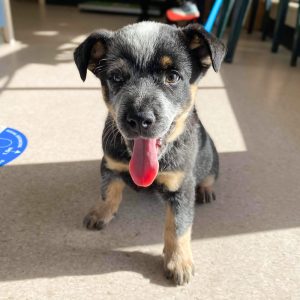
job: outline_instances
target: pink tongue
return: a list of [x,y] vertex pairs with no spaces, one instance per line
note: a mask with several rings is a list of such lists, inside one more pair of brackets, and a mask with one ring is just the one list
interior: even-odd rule
[[146,139],[138,138],[134,140],[133,153],[129,165],[129,170],[131,177],[135,184],[139,186],[146,187],[152,184],[156,177],[158,172],[159,166],[157,155],[156,139]]

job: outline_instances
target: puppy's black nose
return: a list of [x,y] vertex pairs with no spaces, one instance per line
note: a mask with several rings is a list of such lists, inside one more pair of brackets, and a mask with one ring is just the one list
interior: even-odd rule
[[138,113],[132,114],[128,114],[127,117],[127,121],[132,130],[136,130],[134,131],[146,130],[151,127],[154,123],[155,121],[155,117],[153,113],[151,112],[140,112]]

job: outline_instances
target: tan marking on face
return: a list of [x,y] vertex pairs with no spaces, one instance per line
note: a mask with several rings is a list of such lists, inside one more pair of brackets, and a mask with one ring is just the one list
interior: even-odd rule
[[109,101],[109,94],[108,87],[103,85],[102,84],[101,90],[104,101],[107,108],[110,114],[113,118],[115,121],[116,119],[116,113],[113,107]]
[[102,43],[98,41],[99,42],[96,42],[92,48],[91,53],[91,58],[95,60],[99,60],[105,53],[105,48]]
[[169,56],[166,55],[164,56],[160,59],[160,63],[162,68],[165,69],[172,65],[173,63],[172,58]]
[[184,172],[180,171],[168,171],[166,172],[160,172],[157,177],[156,179],[157,183],[164,185],[168,190],[173,192],[178,190],[180,187],[184,178]]
[[200,39],[198,35],[195,35],[191,41],[189,46],[191,50],[195,49],[203,45],[204,44],[202,39]]
[[[197,35],[195,35],[192,40],[190,44],[190,49],[192,50],[198,48],[199,48],[205,45],[205,43],[203,39],[202,39]],[[208,54],[207,56],[200,58],[201,64],[205,67],[209,68],[211,66],[212,60],[211,62],[211,58]]]
[[185,122],[191,110],[194,106],[196,95],[197,89],[197,85],[192,85],[190,86],[191,92],[190,90],[191,97],[190,101],[186,108],[176,117],[175,121],[175,125],[172,131],[167,138],[167,141],[168,143],[173,141],[179,136],[183,133],[185,126]]
[[96,42],[92,48],[90,58],[88,65],[88,69],[92,71],[94,70],[100,59],[100,58],[104,56],[105,52],[105,48],[102,43],[98,41],[99,42]]
[[[164,267],[166,271],[171,272],[172,276],[178,278],[182,278],[186,282],[188,282],[193,273],[193,261],[191,247],[191,226],[187,229],[183,235],[179,236],[176,233],[176,228],[174,216],[171,206],[167,203],[164,237]],[[185,282],[179,282],[181,284]]]
[[109,101],[109,94],[108,87],[106,85],[102,85],[101,87],[101,91],[103,96],[104,101],[107,102]]
[[112,105],[108,104],[106,104],[108,110],[113,119],[116,120],[116,113],[113,108]]
[[205,67],[210,67],[212,62],[210,57],[208,54],[208,56],[201,58],[201,64]]
[[105,224],[109,223],[117,212],[119,208],[120,204],[122,200],[122,194],[125,184],[121,179],[116,179],[111,182],[108,186],[105,196],[105,202],[102,198],[90,212],[88,216],[90,220],[90,227],[98,222],[102,222]]
[[215,177],[212,175],[207,176],[201,183],[200,182],[201,187],[205,188],[209,188],[213,186],[211,185],[213,185],[215,181]]
[[129,170],[129,164],[115,160],[106,155],[104,157],[106,161],[106,167],[111,170],[119,172],[128,172]]

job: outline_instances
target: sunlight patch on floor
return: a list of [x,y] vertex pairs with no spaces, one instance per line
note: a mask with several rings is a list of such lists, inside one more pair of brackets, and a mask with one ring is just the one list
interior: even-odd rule
[[220,153],[229,152],[240,152],[247,151],[247,147],[242,133],[233,109],[225,86],[220,75],[213,72],[213,70],[210,70],[205,78],[199,84],[197,96],[196,107],[201,121],[212,137],[216,145],[217,149]]
[[28,47],[29,46],[20,42],[16,42],[13,44],[5,44],[1,45],[0,50],[0,58],[2,58],[6,56],[11,55],[17,52],[22,50],[23,49]]
[[34,35],[41,36],[45,36],[50,37],[58,35],[60,33],[57,31],[53,31],[47,30],[49,31],[37,31],[33,32]]

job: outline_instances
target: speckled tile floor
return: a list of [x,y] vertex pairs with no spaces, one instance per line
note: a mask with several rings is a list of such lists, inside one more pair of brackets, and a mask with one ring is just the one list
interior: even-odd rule
[[134,21],[133,17],[125,17],[91,14],[80,14],[76,9],[52,6],[43,9],[33,2],[13,1],[13,12],[18,43],[15,47],[0,46],[0,124],[16,128],[27,135],[29,142],[28,150],[10,165],[0,168],[0,299],[244,299],[300,299],[300,293],[300,110],[300,68],[289,68],[290,53],[282,47],[277,55],[270,54],[270,42],[261,43],[258,35],[248,36],[242,35],[233,65],[224,64],[220,75],[210,72],[199,86],[197,106],[201,118],[217,144],[221,159],[221,176],[216,188],[218,200],[210,205],[196,207],[192,246],[197,272],[189,286],[175,287],[162,276],[162,237],[164,218],[164,207],[158,200],[136,194],[127,189],[118,217],[102,232],[89,232],[82,227],[82,218],[99,196],[99,163],[102,154],[100,140],[106,110],[102,102],[97,80],[90,76],[83,85],[72,61],[72,51],[87,33],[98,27],[114,29]]

